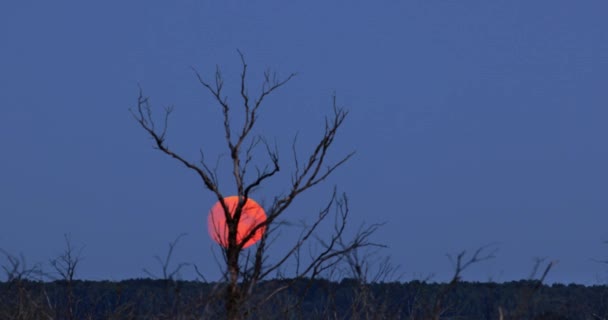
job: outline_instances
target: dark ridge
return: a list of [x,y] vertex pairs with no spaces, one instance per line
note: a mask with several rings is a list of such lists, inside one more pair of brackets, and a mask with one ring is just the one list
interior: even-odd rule
[[[362,283],[354,279],[345,279],[339,282],[321,279],[313,280],[302,278],[263,281],[259,283],[253,296],[245,305],[249,319],[325,319],[329,318],[350,319],[427,319],[440,299],[441,319],[499,319],[502,313],[503,319],[608,319],[608,285],[587,286],[576,284],[540,285],[538,281],[516,281],[501,283],[462,282],[446,291],[447,284],[414,281],[410,282]],[[116,282],[75,280],[70,283],[64,281],[44,282],[19,279],[8,282],[0,282],[0,319],[219,319],[223,316],[222,283],[142,279],[133,279]]]

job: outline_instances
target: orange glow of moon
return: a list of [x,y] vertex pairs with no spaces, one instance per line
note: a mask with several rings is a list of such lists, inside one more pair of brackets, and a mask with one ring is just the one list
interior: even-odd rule
[[[241,243],[246,236],[259,224],[266,220],[266,215],[262,207],[255,201],[249,198],[244,206],[242,210],[241,216],[237,230],[237,243]],[[223,247],[228,247],[228,227],[226,223],[225,213],[219,200],[210,210],[208,216],[208,231],[211,238]],[[224,201],[229,210],[231,215],[233,216],[239,201],[239,196],[224,197]],[[260,227],[254,234],[242,247],[247,248],[260,240],[265,231],[265,227]]]

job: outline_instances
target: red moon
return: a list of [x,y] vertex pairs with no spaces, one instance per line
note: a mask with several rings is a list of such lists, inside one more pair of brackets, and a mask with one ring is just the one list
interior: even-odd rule
[[[241,243],[253,228],[266,220],[266,216],[262,207],[255,201],[249,198],[243,208],[237,231],[237,243]],[[210,209],[208,217],[208,231],[211,238],[223,247],[228,247],[228,228],[226,222],[224,211],[219,201]],[[229,210],[233,216],[239,201],[239,196],[224,197],[224,201]],[[260,240],[265,231],[265,227],[260,227],[255,233],[242,247],[247,248]]]

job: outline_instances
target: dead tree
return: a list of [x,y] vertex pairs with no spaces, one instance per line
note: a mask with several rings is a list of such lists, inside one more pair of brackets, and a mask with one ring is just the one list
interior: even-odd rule
[[538,278],[537,276],[539,269],[545,262],[546,258],[536,257],[532,270],[527,280],[531,282],[532,286],[527,285],[522,288],[516,307],[510,315],[502,306],[499,306],[499,320],[508,319],[520,319],[524,317],[524,315],[530,313],[530,307],[534,305],[533,297],[541,290],[547,276],[551,270],[558,262],[557,260],[551,261],[546,264],[543,272]]
[[448,308],[445,304],[449,293],[456,287],[461,280],[463,272],[472,265],[495,258],[496,248],[489,252],[486,250],[492,246],[487,245],[478,248],[467,260],[466,255],[466,251],[462,251],[455,257],[449,254],[447,255],[448,259],[452,262],[454,271],[453,275],[450,281],[444,286],[439,291],[435,296],[435,300],[430,309],[424,317],[430,319],[439,320]]
[[74,292],[74,283],[76,270],[82,258],[81,255],[83,248],[77,251],[73,246],[71,238],[66,233],[64,236],[66,246],[63,252],[55,258],[50,261],[50,263],[57,275],[56,279],[65,285],[65,310],[63,316],[58,316],[67,319],[76,319],[77,307],[79,302]]
[[[138,123],[153,140],[156,148],[192,170],[200,177],[206,189],[214,194],[223,209],[227,227],[227,244],[223,250],[226,286],[224,300],[227,319],[239,319],[246,316],[245,302],[258,282],[272,272],[278,270],[288,259],[293,258],[305,242],[311,239],[316,228],[330,213],[329,207],[338,205],[340,217],[334,234],[322,244],[323,250],[297,273],[301,276],[316,276],[323,270],[338,262],[349,250],[370,245],[369,236],[378,226],[371,226],[358,232],[349,242],[344,240],[344,230],[348,209],[345,196],[340,196],[335,192],[331,195],[328,208],[324,210],[285,256],[269,264],[266,255],[267,231],[254,249],[244,256],[243,245],[261,229],[269,230],[279,226],[278,220],[297,197],[325,180],[339,167],[352,157],[353,153],[348,154],[336,162],[329,163],[328,155],[334,143],[337,134],[348,114],[344,108],[338,106],[334,95],[331,115],[326,118],[324,132],[310,153],[305,157],[298,157],[293,144],[295,168],[285,193],[275,197],[270,206],[266,209],[267,219],[256,225],[239,241],[237,235],[238,226],[245,206],[253,190],[260,187],[281,170],[277,147],[271,147],[263,137],[252,136],[252,130],[258,122],[265,99],[293,79],[296,74],[292,73],[284,78],[278,78],[275,72],[265,71],[261,90],[256,96],[249,93],[247,78],[248,67],[243,54],[239,51],[242,67],[240,77],[240,108],[234,108],[234,101],[229,101],[224,92],[224,82],[221,71],[217,67],[212,81],[208,81],[198,72],[194,70],[199,83],[212,96],[222,111],[224,140],[228,149],[230,166],[239,201],[232,214],[224,199],[224,195],[219,187],[216,171],[211,169],[202,157],[199,162],[193,162],[168,146],[166,139],[169,118],[174,108],[165,108],[160,127],[153,118],[150,102],[140,89],[137,105],[131,112]],[[250,175],[255,148],[264,146],[268,157],[267,166],[262,169],[255,167],[257,173]],[[240,112],[244,120],[242,125],[235,125],[234,112]]]
[[54,309],[50,304],[44,284],[42,281],[46,276],[39,264],[29,267],[23,255],[16,256],[0,248],[0,257],[3,255],[7,262],[1,266],[6,276],[6,284],[9,289],[0,294],[0,301],[2,302],[0,308],[0,319],[14,319],[18,320],[37,319],[53,319]]

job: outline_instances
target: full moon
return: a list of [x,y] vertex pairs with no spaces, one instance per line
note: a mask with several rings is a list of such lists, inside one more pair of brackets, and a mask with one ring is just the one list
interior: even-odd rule
[[[243,208],[237,230],[237,243],[241,243],[246,236],[258,225],[266,220],[266,215],[262,207],[256,202],[249,197]],[[228,247],[228,227],[226,223],[225,213],[219,200],[211,209],[208,216],[208,231],[211,238],[223,247]],[[224,197],[224,201],[229,210],[231,216],[233,216],[239,201],[239,196]],[[260,227],[254,234],[242,247],[247,248],[260,240],[265,231],[265,227]]]

